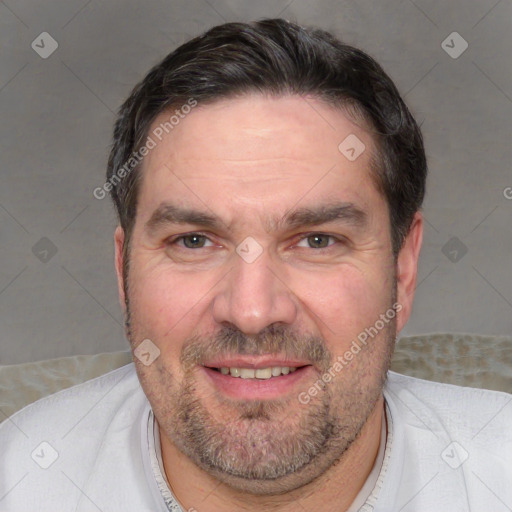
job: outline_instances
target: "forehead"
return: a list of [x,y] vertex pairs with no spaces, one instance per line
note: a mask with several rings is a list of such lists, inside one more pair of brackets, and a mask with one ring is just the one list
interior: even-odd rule
[[139,194],[139,204],[156,207],[171,196],[183,201],[188,197],[197,204],[197,200],[211,204],[218,198],[225,205],[230,203],[238,206],[255,207],[264,200],[267,205],[278,203],[290,206],[306,196],[313,201],[341,199],[345,201],[367,203],[378,194],[370,172],[370,162],[375,150],[372,138],[366,130],[343,112],[317,99],[297,96],[271,97],[255,94],[196,106],[186,115],[176,106],[171,112],[163,112],[154,121],[148,133],[156,145],[145,158],[142,170],[142,185]]

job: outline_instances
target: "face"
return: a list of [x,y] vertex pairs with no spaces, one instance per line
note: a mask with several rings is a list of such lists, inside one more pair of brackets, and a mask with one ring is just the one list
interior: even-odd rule
[[[127,293],[129,322],[128,336],[134,349],[147,338],[160,350],[160,355],[147,367],[134,357],[139,378],[157,419],[162,437],[208,474],[237,489],[258,494],[285,492],[310,482],[336,463],[354,442],[380,397],[396,334],[409,314],[420,235],[406,244],[397,262],[392,255],[387,202],[377,189],[368,169],[373,148],[371,135],[340,112],[318,100],[291,96],[274,99],[253,95],[197,107],[157,143],[145,159],[136,220],[130,244],[128,283],[122,283],[122,229],[116,231],[116,257],[122,304]],[[366,149],[355,159],[349,159],[337,148],[349,135],[356,136]],[[170,114],[161,114],[153,126],[167,120]]]

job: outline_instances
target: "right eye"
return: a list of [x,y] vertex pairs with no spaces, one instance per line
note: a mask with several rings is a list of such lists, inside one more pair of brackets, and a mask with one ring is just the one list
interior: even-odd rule
[[176,238],[169,242],[169,244],[175,244],[188,249],[197,249],[205,247],[206,242],[210,241],[210,246],[214,244],[204,235],[199,233],[192,233],[190,234],[182,235]]

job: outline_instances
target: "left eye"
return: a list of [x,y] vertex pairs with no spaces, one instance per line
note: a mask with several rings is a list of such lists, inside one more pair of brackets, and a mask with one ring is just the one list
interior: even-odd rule
[[317,234],[313,234],[306,237],[301,240],[297,245],[300,247],[307,247],[311,248],[320,249],[326,248],[334,244],[336,239],[332,236],[324,234],[319,233]]

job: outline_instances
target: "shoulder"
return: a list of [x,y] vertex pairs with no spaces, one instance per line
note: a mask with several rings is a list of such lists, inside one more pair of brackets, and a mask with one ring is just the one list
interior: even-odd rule
[[455,412],[463,417],[471,417],[478,418],[487,410],[497,412],[496,408],[504,407],[504,416],[510,420],[512,416],[512,408],[505,408],[512,400],[512,394],[504,392],[477,388],[465,387],[420,379],[389,371],[384,390],[384,393],[399,398],[399,402],[421,405],[426,408],[436,409],[454,415]]
[[[45,506],[55,506],[66,503],[78,502],[84,497],[79,490],[99,468],[108,479],[105,462],[99,466],[99,461],[109,452],[109,458],[120,457],[117,462],[130,466],[138,450],[125,450],[130,444],[140,450],[140,432],[141,418],[149,405],[138,380],[133,362],[99,377],[56,393],[27,406],[0,424],[0,496],[8,493],[5,499],[12,510],[18,510],[22,503],[27,509],[37,509],[41,497],[36,489],[45,489]],[[6,506],[5,500],[0,505]]]
[[398,417],[402,418],[409,424],[421,424],[439,435],[474,439],[478,436],[482,441],[495,443],[497,439],[501,441],[512,442],[512,394],[498,391],[465,387],[423,380],[390,372],[384,390],[384,395],[390,407]]
[[106,403],[110,409],[113,401],[122,402],[132,395],[137,394],[141,391],[133,363],[107,373],[101,376],[63,390],[38,400],[15,413],[0,424],[0,437],[7,435],[11,432],[12,426],[16,425],[20,429],[25,428],[28,434],[35,429],[39,431],[43,422],[61,430],[67,426],[71,428],[74,420],[79,419],[80,414],[84,414],[93,408],[104,413]]
[[[392,434],[391,467],[394,480],[390,486],[398,497],[398,503],[410,503],[411,510],[434,510],[436,503],[453,504],[452,510],[483,510],[492,501],[499,508],[499,499],[512,503],[512,491],[509,483],[512,479],[512,395],[504,392],[464,387],[422,380],[390,372],[384,388],[384,394],[391,423]],[[426,489],[416,497],[415,493],[424,485]],[[494,498],[489,489],[500,499]]]

